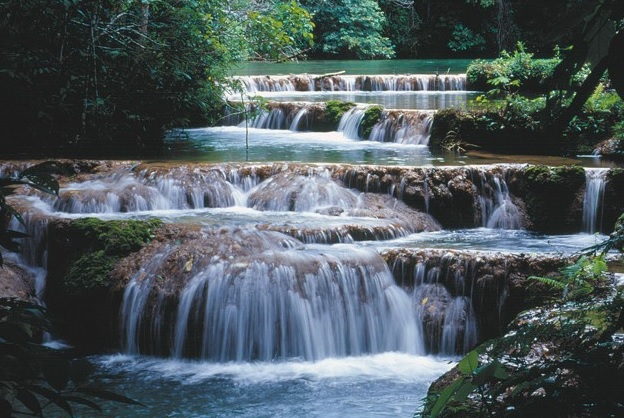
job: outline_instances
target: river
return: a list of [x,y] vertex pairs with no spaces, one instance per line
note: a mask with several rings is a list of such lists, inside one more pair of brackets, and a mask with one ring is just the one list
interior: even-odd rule
[[[136,340],[143,325],[154,331],[168,325],[147,313],[147,306],[134,304],[153,289],[136,281],[137,294],[127,290],[123,306],[139,306],[134,312],[120,315],[124,334],[119,353],[90,357],[96,367],[95,377],[102,386],[143,402],[146,408],[104,402],[105,413],[80,415],[110,417],[300,417],[409,417],[420,408],[429,384],[458,361],[457,345],[475,343],[478,333],[470,288],[459,294],[444,293],[445,300],[455,301],[460,310],[453,318],[449,310],[440,323],[455,332],[431,343],[419,323],[427,298],[410,287],[398,287],[392,272],[378,254],[390,249],[424,249],[499,252],[510,254],[569,254],[600,241],[600,201],[593,202],[589,231],[565,235],[545,235],[524,230],[514,217],[518,213],[500,171],[490,164],[577,163],[591,168],[609,165],[591,156],[569,159],[432,152],[420,132],[417,141],[402,136],[403,142],[364,140],[345,130],[315,132],[295,126],[293,130],[256,128],[237,125],[172,131],[168,140],[168,159],[174,163],[165,175],[127,170],[64,186],[64,205],[44,203],[46,216],[74,217],[95,216],[106,219],[159,217],[169,223],[188,222],[200,225],[209,237],[200,246],[211,246],[210,235],[223,230],[241,248],[245,242],[262,242],[251,253],[221,252],[205,255],[206,268],[222,267],[222,274],[208,280],[200,274],[188,282],[180,298],[175,328],[165,342],[172,352],[161,356]],[[484,215],[469,228],[418,231],[411,222],[416,215],[400,201],[402,190],[378,205],[383,216],[369,214],[368,197],[324,172],[322,164],[376,165],[427,168],[422,186],[427,188],[439,174],[434,168],[467,167],[461,178],[473,176],[479,198],[473,202]],[[403,61],[331,61],[276,64],[248,63],[235,71],[237,77],[319,74],[345,71],[344,75],[463,74],[468,60],[407,60]],[[269,101],[318,103],[337,98],[365,104],[380,103],[390,108],[431,111],[452,106],[467,106],[476,93],[463,90],[391,91],[324,91],[259,92]],[[233,296],[247,303],[230,302],[207,316],[201,301],[183,306],[183,301],[208,297],[214,290],[216,303]],[[267,179],[248,172],[263,163],[275,163]],[[215,286],[222,280],[237,288],[235,295]],[[185,171],[188,161],[215,164]],[[200,340],[194,356],[185,356],[193,339]],[[188,328],[201,325],[206,329],[191,338]],[[453,273],[455,284],[473,279]],[[227,169],[218,164],[240,162],[239,167]],[[423,191],[427,212],[430,191]],[[359,228],[365,238],[357,238],[353,231]],[[208,336],[220,332],[216,343]],[[228,318],[214,319],[227,310]],[[430,271],[443,271],[442,263]],[[170,244],[183,249],[184,242]],[[255,312],[244,312],[253,304]]]

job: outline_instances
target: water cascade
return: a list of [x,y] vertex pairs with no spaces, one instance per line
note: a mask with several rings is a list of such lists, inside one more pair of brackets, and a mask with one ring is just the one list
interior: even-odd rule
[[[217,232],[205,231],[205,237],[186,240],[175,248],[160,252],[130,281],[124,296],[121,321],[126,351],[155,354],[172,354],[179,357],[196,357],[218,361],[274,360],[297,357],[308,360],[396,351],[418,354],[424,352],[420,328],[409,296],[397,286],[385,262],[374,250],[334,247],[329,253],[325,247],[304,246],[298,241],[276,232],[241,229],[229,229]],[[167,268],[185,261],[191,256],[192,266],[176,285],[182,287],[171,302],[170,289],[154,280],[172,273]],[[161,341],[173,341],[172,346],[166,349]]]
[[583,198],[583,212],[582,219],[584,232],[591,234],[602,231],[602,213],[604,194],[606,183],[606,175],[609,169],[591,169],[585,168],[586,180],[585,190]]
[[513,229],[522,229],[522,221],[521,214],[518,208],[511,198],[505,178],[506,174],[504,169],[500,174],[490,174],[489,176],[483,171],[479,171],[475,173],[478,177],[478,182],[481,192],[479,196],[482,219],[482,226],[490,228]]
[[307,131],[318,125],[324,111],[324,106],[315,103],[295,102],[271,102],[266,104],[264,108],[260,108],[255,104],[249,103],[245,106],[247,114],[248,120],[245,120],[245,113],[237,110],[226,107],[224,119],[224,125],[245,127],[247,123],[249,128],[264,129],[291,130],[292,131]]
[[383,110],[381,119],[373,128],[369,138],[371,141],[386,142],[392,142],[402,144],[428,145],[431,132],[431,127],[433,119],[433,111]]
[[306,74],[271,76],[245,76],[233,77],[234,80],[238,80],[245,88],[247,94],[274,92],[334,91],[365,91],[369,92],[390,91],[457,91],[466,90],[466,74],[451,75],[445,74],[417,74],[395,75],[339,75],[325,76]]
[[342,132],[345,137],[351,139],[360,139],[360,126],[365,114],[366,106],[357,105],[359,106],[354,107],[343,114],[337,129],[338,132]]
[[[359,105],[345,113],[339,123],[338,127],[328,127],[324,117],[324,106],[318,104],[298,102],[269,102],[264,109],[255,111],[255,106],[248,105],[249,121],[245,121],[243,113],[231,113],[227,108],[224,120],[226,125],[243,127],[247,126],[251,128],[302,131],[335,129],[350,139],[361,139],[360,132],[360,126],[367,106]],[[374,125],[369,140],[380,142],[392,142],[400,144],[428,145],[434,111],[424,110],[383,110],[380,121]]]
[[366,167],[362,169],[355,167],[335,172],[349,188],[378,193],[387,193],[432,215],[446,228],[471,227],[483,227],[503,229],[522,229],[525,224],[526,213],[519,200],[510,192],[506,178],[512,178],[523,167],[518,165],[501,165],[494,167],[450,167],[445,169],[421,167],[412,169],[403,169],[371,170]]

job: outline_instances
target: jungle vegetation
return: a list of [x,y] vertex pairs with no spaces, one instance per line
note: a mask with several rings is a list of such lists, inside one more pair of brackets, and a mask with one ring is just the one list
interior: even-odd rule
[[336,0],[237,0],[225,2],[214,0],[43,0],[8,0],[0,3],[0,63],[1,111],[4,117],[5,156],[17,157],[38,152],[48,155],[131,156],[159,152],[163,144],[163,134],[170,128],[214,124],[221,116],[223,91],[228,87],[227,76],[235,64],[244,60],[343,59],[496,57],[504,51],[512,51],[519,41],[538,58],[550,56],[556,46],[570,53],[561,56],[564,64],[552,79],[566,87],[572,74],[587,61],[595,72],[567,111],[556,117],[560,130],[587,99],[608,65],[603,54],[624,14],[622,2],[614,0],[554,0],[546,2],[534,0]]

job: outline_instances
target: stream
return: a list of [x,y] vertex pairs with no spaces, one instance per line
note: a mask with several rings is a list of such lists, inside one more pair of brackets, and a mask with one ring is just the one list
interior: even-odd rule
[[[411,268],[438,274],[403,277],[397,285],[397,272],[381,256],[394,250],[447,250],[452,255],[500,253],[513,257],[570,255],[605,239],[601,218],[606,164],[597,158],[543,159],[546,165],[574,162],[585,167],[592,186],[587,191],[583,222],[573,234],[545,235],[523,228],[516,202],[509,195],[504,168],[512,162],[521,170],[528,161],[522,156],[463,155],[432,152],[428,146],[426,112],[449,107],[467,107],[478,92],[430,89],[405,91],[322,90],[249,92],[279,103],[322,103],[332,99],[351,100],[365,107],[373,103],[405,111],[397,119],[407,124],[409,111],[426,111],[418,120],[418,133],[404,134],[413,125],[401,125],[401,140],[363,140],[343,126],[330,132],[316,132],[301,124],[291,125],[297,114],[277,113],[282,128],[245,127],[241,124],[172,131],[168,137],[169,162],[137,168],[131,165],[64,185],[59,202],[29,198],[28,203],[43,218],[161,219],[168,223],[200,227],[204,237],[174,240],[150,253],[150,261],[128,282],[120,311],[120,352],[89,357],[96,366],[95,377],[102,386],[143,402],[144,408],[106,402],[100,415],[80,409],[78,416],[131,417],[296,417],[409,417],[421,407],[429,384],[450,368],[484,331],[479,329],[474,294],[471,263],[448,279],[463,286],[461,291],[454,290],[440,277],[446,266],[423,263]],[[346,75],[436,74],[457,76],[464,73],[467,61],[411,61],[330,61],[269,65],[255,62],[236,70],[235,77],[271,76],[273,80],[293,74],[322,74],[344,70]],[[430,186],[442,170],[465,169],[463,179],[473,177],[478,215],[468,228],[443,228],[429,211]],[[425,171],[422,211],[405,205],[401,179],[389,192],[358,190],[337,173],[344,166],[422,167]],[[192,274],[181,280],[174,313],[154,302],[161,293],[155,278],[164,277],[165,266],[188,252],[194,254]],[[434,336],[424,324],[428,314],[421,309],[430,299],[419,286],[427,286],[446,303]],[[26,264],[48,265],[36,241],[23,257]],[[266,164],[268,174],[258,174]],[[496,296],[504,304],[505,293]]]

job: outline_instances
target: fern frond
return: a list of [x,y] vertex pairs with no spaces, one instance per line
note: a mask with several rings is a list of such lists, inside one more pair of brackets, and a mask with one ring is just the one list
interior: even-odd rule
[[551,278],[536,276],[531,276],[527,279],[532,280],[534,280],[544,284],[552,288],[559,289],[563,289],[566,287],[566,283]]

